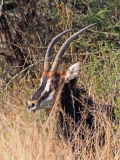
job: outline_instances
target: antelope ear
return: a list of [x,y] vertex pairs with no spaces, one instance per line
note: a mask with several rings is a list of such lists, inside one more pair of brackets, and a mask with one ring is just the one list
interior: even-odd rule
[[66,78],[64,79],[68,82],[73,79],[77,77],[79,73],[80,65],[79,61],[78,63],[76,63],[69,67],[66,73]]

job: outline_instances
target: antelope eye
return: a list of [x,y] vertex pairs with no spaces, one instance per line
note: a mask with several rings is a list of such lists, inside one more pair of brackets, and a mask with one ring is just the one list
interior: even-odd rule
[[53,79],[52,82],[54,84],[58,83],[57,82],[56,79]]

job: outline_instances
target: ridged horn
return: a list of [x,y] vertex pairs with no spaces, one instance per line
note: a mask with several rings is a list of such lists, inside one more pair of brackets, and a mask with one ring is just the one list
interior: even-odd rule
[[86,27],[82,29],[75,33],[65,41],[59,50],[57,55],[56,56],[56,57],[52,66],[51,71],[56,72],[59,66],[60,61],[65,51],[69,46],[72,41],[77,38],[79,34],[80,34],[84,31],[93,26],[97,24],[95,23],[90,25],[89,25]]
[[50,60],[52,51],[54,46],[59,40],[63,35],[73,30],[74,29],[69,29],[71,30],[67,30],[62,32],[52,39],[52,40],[48,46],[45,57],[44,66],[44,71],[49,71],[50,69]]

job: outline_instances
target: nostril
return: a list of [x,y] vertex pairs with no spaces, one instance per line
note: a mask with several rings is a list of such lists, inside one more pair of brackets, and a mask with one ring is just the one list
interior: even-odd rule
[[36,103],[30,100],[27,102],[27,109],[32,111],[35,110],[36,110]]
[[35,106],[35,102],[34,104],[33,102],[31,107],[34,107]]

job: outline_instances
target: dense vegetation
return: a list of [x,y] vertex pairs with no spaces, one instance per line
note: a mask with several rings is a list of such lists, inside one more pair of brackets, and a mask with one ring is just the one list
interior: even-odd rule
[[[31,96],[38,86],[39,86],[40,76],[43,70],[43,62],[46,49],[52,38],[63,30],[72,28],[76,31],[88,25],[88,24],[97,23],[98,24],[85,32],[76,40],[71,44],[62,60],[62,67],[65,71],[70,64],[80,61],[80,72],[79,85],[84,87],[93,98],[97,102],[101,104],[113,104],[116,108],[116,117],[120,120],[120,39],[120,0],[81,0],[83,1],[75,0],[67,1],[58,0],[49,1],[35,0],[21,1],[6,0],[3,5],[1,2],[0,25],[0,160],[15,159],[30,160],[45,159],[43,160],[52,159],[58,160],[61,159],[67,159],[71,160],[76,159],[95,159],[106,160],[104,159],[116,160],[120,160],[120,126],[111,124],[106,119],[106,123],[100,122],[106,125],[106,131],[107,137],[105,146],[101,149],[96,142],[95,150],[88,150],[88,146],[90,145],[90,138],[89,136],[85,144],[81,142],[80,150],[77,150],[73,153],[66,143],[58,138],[55,131],[55,115],[53,110],[49,116],[48,115],[47,111],[42,110],[32,113],[26,111],[26,99]],[[69,35],[68,35],[55,45],[53,58],[61,45]]]

